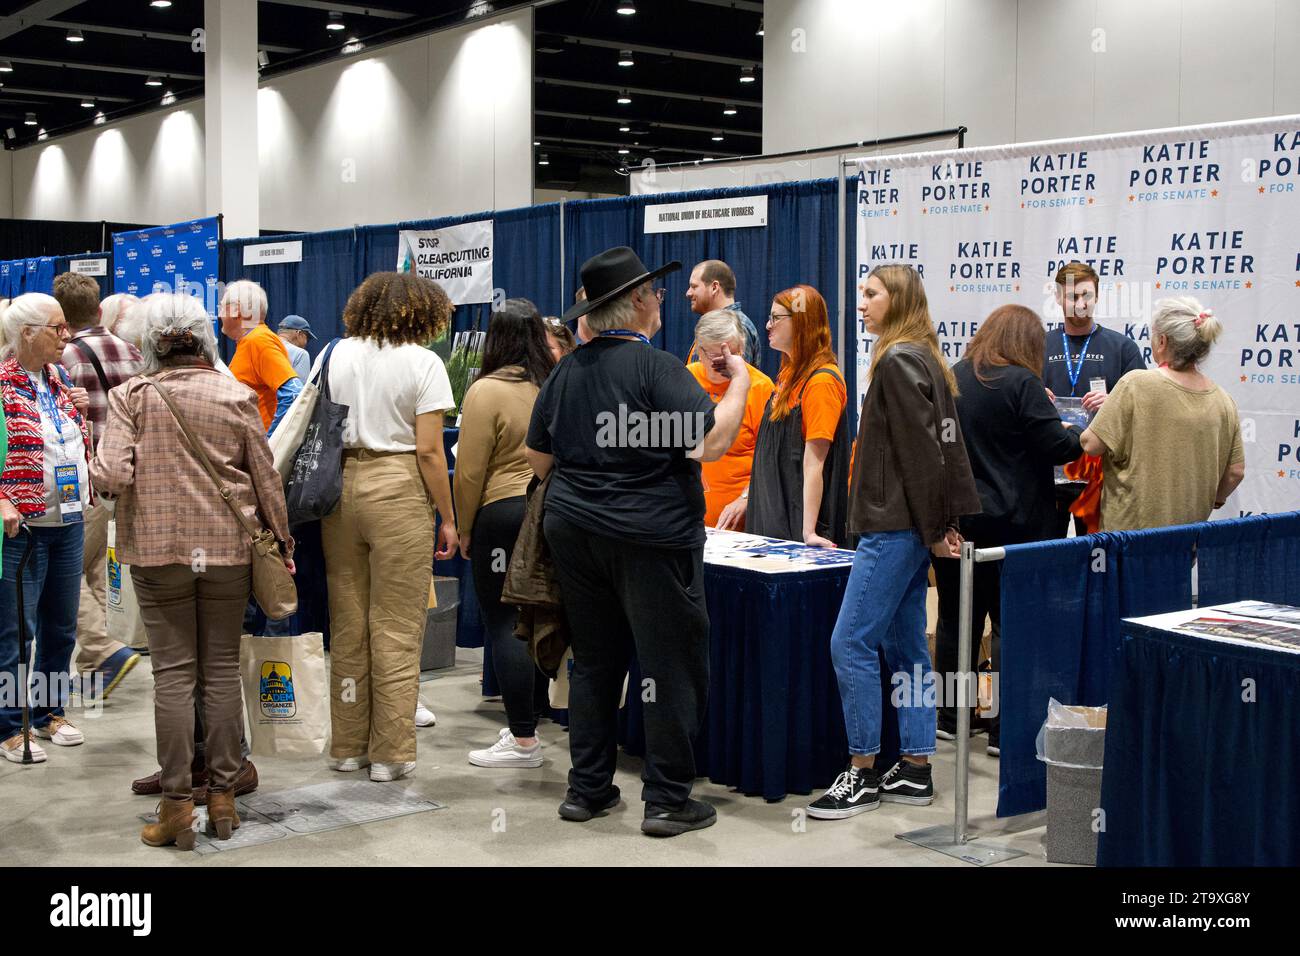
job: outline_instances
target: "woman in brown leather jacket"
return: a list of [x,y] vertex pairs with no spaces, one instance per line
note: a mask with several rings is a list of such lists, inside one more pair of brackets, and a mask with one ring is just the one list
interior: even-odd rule
[[[908,265],[883,265],[873,270],[864,286],[861,310],[869,333],[878,336],[872,350],[869,389],[864,401],[850,482],[848,531],[860,537],[831,645],[852,760],[830,789],[807,808],[811,817],[839,820],[875,808],[881,800],[920,805],[932,803],[934,791],[927,757],[935,751],[936,709],[921,685],[931,669],[926,639],[926,593],[931,554],[958,554],[957,517],[981,510],[955,408],[956,383],[940,352],[919,273]],[[873,765],[880,746],[882,693],[879,655],[882,647],[891,672],[899,676],[892,697],[899,714],[901,760],[882,776]]]

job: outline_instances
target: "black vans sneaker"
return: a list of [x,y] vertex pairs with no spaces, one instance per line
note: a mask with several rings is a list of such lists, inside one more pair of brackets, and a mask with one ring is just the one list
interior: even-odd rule
[[575,822],[586,822],[597,816],[601,816],[620,802],[621,796],[618,786],[611,786],[609,793],[603,800],[592,800],[577,793],[571,789],[567,790],[565,799],[561,804],[558,811],[560,818]]
[[879,781],[879,799],[883,801],[917,805],[929,805],[935,799],[930,764],[919,765],[900,759]]
[[839,775],[831,787],[819,798],[808,805],[807,812],[810,817],[821,819],[842,819],[864,812],[876,809],[879,804],[878,786],[880,781],[875,768],[856,768],[851,765]]
[[675,810],[656,804],[647,804],[641,830],[648,835],[666,837],[675,836],[693,830],[703,829],[716,823],[716,810],[709,804],[689,798],[681,809]]

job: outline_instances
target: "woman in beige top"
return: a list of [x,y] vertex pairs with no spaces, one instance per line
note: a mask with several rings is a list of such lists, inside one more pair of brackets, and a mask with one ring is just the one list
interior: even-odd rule
[[1193,297],[1175,297],[1156,301],[1150,325],[1153,358],[1158,368],[1125,374],[1080,439],[1084,452],[1104,457],[1100,523],[1101,531],[1132,530],[1201,522],[1222,505],[1244,478],[1244,457],[1237,406],[1231,397],[1197,369],[1222,331],[1221,322]]
[[541,767],[541,746],[536,734],[536,717],[546,692],[546,680],[529,656],[527,645],[513,635],[518,609],[500,602],[505,572],[525,515],[527,488],[534,472],[524,456],[524,442],[538,390],[555,364],[544,323],[535,306],[526,299],[510,299],[492,316],[487,333],[481,372],[464,397],[454,479],[454,495],[462,555],[470,561],[488,643],[510,725],[490,747],[469,753],[470,764],[483,767]]

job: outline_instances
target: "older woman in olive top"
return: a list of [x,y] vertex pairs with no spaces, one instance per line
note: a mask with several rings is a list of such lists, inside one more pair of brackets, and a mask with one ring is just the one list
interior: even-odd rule
[[526,299],[510,299],[492,317],[487,332],[482,370],[467,392],[463,404],[453,488],[462,555],[470,561],[495,670],[499,681],[509,725],[489,747],[469,753],[470,764],[485,767],[540,767],[543,759],[536,729],[537,706],[545,693],[545,678],[531,660],[526,644],[513,635],[518,609],[500,602],[505,572],[525,514],[527,489],[534,472],[524,455],[524,443],[538,390],[556,363],[547,341],[547,329],[535,306]]

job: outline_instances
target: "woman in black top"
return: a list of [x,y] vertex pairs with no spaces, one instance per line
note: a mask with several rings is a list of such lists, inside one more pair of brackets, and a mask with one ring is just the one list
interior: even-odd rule
[[[1054,466],[1075,460],[1081,453],[1078,432],[1063,424],[1041,380],[1045,336],[1043,322],[1030,308],[1008,304],[995,310],[981,325],[954,372],[960,392],[957,402],[958,418],[981,503],[982,513],[961,518],[960,534],[978,547],[993,547],[1057,537]],[[936,639],[936,668],[941,675],[957,672],[960,571],[958,560],[935,556],[933,564],[939,595],[939,618]],[[975,565],[971,671],[978,667],[979,638],[986,613],[991,619],[993,671],[997,675],[1000,663],[1000,567],[996,562]],[[951,740],[956,730],[956,707],[940,707],[937,736]],[[989,724],[989,755],[999,753],[997,717]]]

